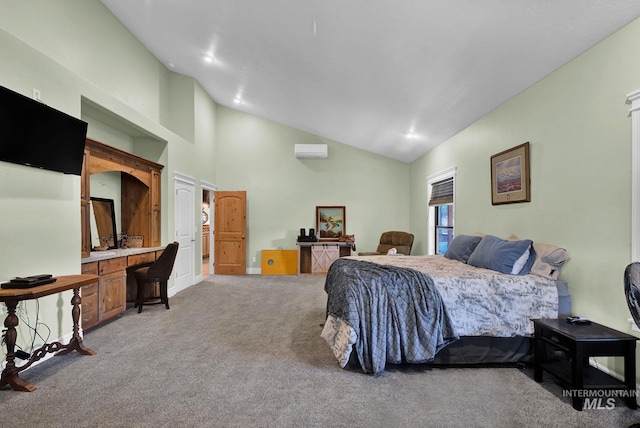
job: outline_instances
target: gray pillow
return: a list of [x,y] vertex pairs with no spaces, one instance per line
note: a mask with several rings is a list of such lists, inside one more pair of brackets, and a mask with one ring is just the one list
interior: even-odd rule
[[534,264],[531,268],[531,273],[534,274],[552,279],[558,279],[561,269],[566,261],[569,260],[569,256],[566,250],[562,248],[553,245],[537,243],[533,243],[533,247],[537,253]]
[[[507,274],[511,274],[515,263],[522,255],[526,251],[531,248],[532,240],[508,241],[504,240],[491,235],[485,235],[478,244],[468,260],[468,264],[478,267],[489,269]],[[530,270],[531,266],[527,266],[527,273]]]
[[466,264],[470,256],[482,238],[481,236],[458,235],[453,239],[444,255],[446,258],[458,260]]

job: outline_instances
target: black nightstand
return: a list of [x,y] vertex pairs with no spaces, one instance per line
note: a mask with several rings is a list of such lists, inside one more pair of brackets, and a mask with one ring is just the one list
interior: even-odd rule
[[[534,378],[536,382],[542,382],[543,370],[560,379],[571,391],[573,408],[577,410],[582,410],[585,398],[590,398],[589,390],[610,390],[621,391],[622,398],[628,407],[637,409],[635,393],[636,383],[635,351],[637,338],[632,336],[596,323],[586,324],[572,324],[563,319],[534,319],[535,335],[535,365]],[[588,359],[593,356],[624,356],[624,382],[590,365]],[[548,350],[562,353],[566,358],[549,358]]]

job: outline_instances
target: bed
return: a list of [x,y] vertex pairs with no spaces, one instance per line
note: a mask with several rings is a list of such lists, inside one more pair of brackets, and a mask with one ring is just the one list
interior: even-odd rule
[[566,282],[558,280],[560,269],[568,258],[565,250],[555,246],[534,243],[529,240],[503,240],[490,235],[482,237],[461,235],[453,240],[445,256],[356,256],[340,258],[331,265],[325,281],[327,296],[327,317],[322,334],[342,368],[350,362],[358,363],[363,370],[378,376],[383,373],[387,363],[423,363],[452,365],[461,364],[467,365],[526,362],[531,359],[532,319],[564,317],[571,313],[571,299]]

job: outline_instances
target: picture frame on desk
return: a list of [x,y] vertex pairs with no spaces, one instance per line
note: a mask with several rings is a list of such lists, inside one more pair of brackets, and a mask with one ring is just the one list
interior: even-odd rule
[[346,210],[345,206],[316,206],[316,230],[319,236],[320,241],[337,241],[345,234],[346,228]]

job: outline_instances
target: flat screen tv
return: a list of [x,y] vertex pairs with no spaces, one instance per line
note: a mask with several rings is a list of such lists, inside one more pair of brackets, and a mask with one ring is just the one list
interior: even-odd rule
[[87,123],[79,119],[57,110],[37,101],[0,86],[0,161],[4,161],[24,165],[70,174],[81,175],[83,156],[87,130]]

